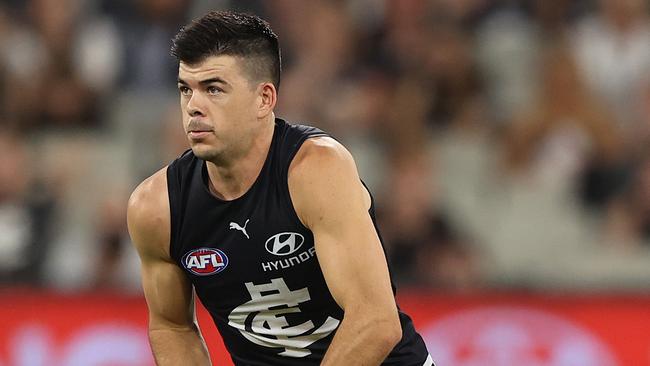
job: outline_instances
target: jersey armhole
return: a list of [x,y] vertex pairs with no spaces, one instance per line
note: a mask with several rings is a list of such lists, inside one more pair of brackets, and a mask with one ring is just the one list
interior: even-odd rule
[[306,230],[311,232],[311,230],[304,225],[300,219],[295,209],[288,185],[288,180],[289,168],[293,160],[305,141],[311,138],[324,137],[332,137],[326,133],[322,132],[302,136],[296,143],[294,148],[292,149],[287,157],[287,160],[284,168],[281,174],[281,179],[283,192],[287,198],[287,207],[289,211],[293,218],[300,227]]
[[173,163],[168,165],[166,172],[167,186],[167,192],[169,203],[170,225],[170,234],[168,246],[170,256],[172,260],[176,261],[178,258],[178,254],[176,248],[177,239],[176,238],[178,234],[178,225],[179,225],[176,214],[179,208],[180,192],[176,191],[181,189],[177,177],[177,170]]
[[372,193],[370,189],[364,181],[361,178],[359,179],[362,185],[368,194],[370,198],[370,205],[368,209],[368,213],[374,218],[375,214],[375,201]]

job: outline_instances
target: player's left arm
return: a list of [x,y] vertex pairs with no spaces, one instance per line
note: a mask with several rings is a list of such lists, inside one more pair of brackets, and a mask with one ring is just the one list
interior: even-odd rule
[[322,365],[379,365],[401,339],[401,328],[396,305],[393,295],[385,256],[368,210],[370,206],[370,195],[361,183],[353,158],[345,148],[333,139],[324,136],[306,140],[289,168],[289,189],[296,212],[303,223],[313,232],[317,256],[328,287],[334,298],[344,311],[344,318],[325,356]]

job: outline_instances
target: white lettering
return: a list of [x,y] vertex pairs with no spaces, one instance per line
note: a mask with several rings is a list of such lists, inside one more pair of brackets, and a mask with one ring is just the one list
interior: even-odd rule
[[264,271],[270,271],[292,267],[299,264],[307,261],[311,258],[315,256],[315,249],[316,248],[312,247],[307,250],[300,253],[299,254],[286,259],[279,260],[262,263],[262,267]]
[[210,255],[202,255],[200,256],[199,257],[200,267],[198,267],[202,269],[206,268],[207,265],[210,259]]
[[193,256],[189,256],[187,260],[187,268],[189,269],[196,268],[200,268],[200,265],[198,261],[197,257]]

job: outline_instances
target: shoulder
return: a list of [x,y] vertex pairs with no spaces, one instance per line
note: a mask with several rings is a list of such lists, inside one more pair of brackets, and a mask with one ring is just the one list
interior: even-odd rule
[[344,216],[358,207],[362,213],[370,207],[370,196],[361,183],[353,157],[345,147],[335,140],[329,137],[316,137],[308,140],[301,147],[290,167],[288,178],[289,192],[297,214],[301,221],[306,227],[310,228],[324,216]]
[[352,168],[356,173],[356,167],[351,153],[340,143],[331,137],[325,136],[308,138],[302,145],[296,154],[289,167],[289,177],[294,176],[298,178],[305,174],[313,174],[320,175],[325,173],[329,170],[334,170],[343,169],[349,172]]
[[170,226],[170,217],[169,200],[167,190],[167,166],[146,179],[134,190],[129,199],[127,209],[127,221],[129,230],[133,243],[141,254],[146,253],[160,255],[168,255],[168,249]]
[[167,166],[146,179],[135,188],[129,199],[128,208],[130,212],[138,214],[143,213],[156,213],[166,202],[168,206],[167,189],[167,177],[166,179]]

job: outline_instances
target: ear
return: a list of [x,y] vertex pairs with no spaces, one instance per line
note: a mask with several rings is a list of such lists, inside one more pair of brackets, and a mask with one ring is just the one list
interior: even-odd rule
[[257,118],[263,118],[267,116],[272,113],[274,109],[277,102],[277,91],[274,85],[270,82],[266,82],[259,85],[259,100]]

